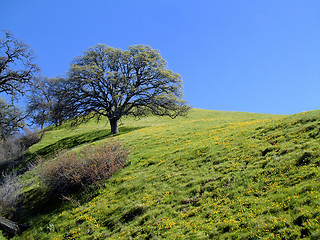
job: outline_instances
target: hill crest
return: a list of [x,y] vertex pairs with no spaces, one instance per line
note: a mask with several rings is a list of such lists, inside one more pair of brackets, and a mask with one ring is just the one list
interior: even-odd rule
[[[172,120],[150,117],[137,121],[130,119],[123,119],[124,125],[120,127],[121,134],[112,138],[121,142],[130,149],[130,165],[120,171],[104,182],[101,188],[85,195],[73,195],[79,204],[67,203],[44,214],[31,218],[31,228],[22,234],[23,239],[62,239],[66,237],[70,239],[103,239],[107,237],[111,239],[251,239],[262,238],[291,239],[320,237],[319,226],[320,217],[319,148],[320,110],[287,116],[213,111],[193,109],[189,117]],[[96,146],[110,140],[107,133],[102,133],[103,125],[91,122],[72,132],[61,128],[49,130],[41,142],[29,150],[36,152],[49,145],[50,140],[58,142],[66,138],[76,139],[80,144],[89,143],[90,137]],[[98,138],[89,132],[102,134]],[[30,189],[37,188],[31,184]]]

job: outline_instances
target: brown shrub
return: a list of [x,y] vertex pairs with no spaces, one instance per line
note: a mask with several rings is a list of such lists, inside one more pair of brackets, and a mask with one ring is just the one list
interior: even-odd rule
[[19,141],[21,145],[24,149],[26,149],[33,145],[37,143],[41,140],[44,133],[43,131],[41,132],[35,129],[36,130],[25,129],[23,133],[19,138]]
[[0,186],[0,214],[5,214],[9,212],[15,208],[18,203],[22,198],[22,196],[20,192],[21,190],[24,186],[19,180],[16,174],[14,173],[10,173],[12,174],[3,174],[2,178],[2,182]]
[[58,152],[55,158],[43,164],[41,170],[43,179],[46,184],[53,189],[55,193],[62,194],[67,194],[79,189],[86,185],[95,184],[99,184],[99,181],[110,177],[114,172],[124,167],[129,152],[118,143],[113,142],[100,147],[94,146],[87,147],[78,152],[73,151],[65,152]]
[[12,139],[8,139],[4,141],[0,141],[0,165],[3,164],[5,164],[11,161],[12,161],[20,155],[24,150],[19,141]]
[[[23,153],[27,148],[41,140],[42,134],[36,131],[32,131],[28,129],[25,129],[23,133],[17,134],[8,138],[5,140],[0,140],[0,168],[2,164],[4,166],[1,168],[8,168],[20,163],[15,163],[17,160]],[[1,180],[1,175],[0,178]]]

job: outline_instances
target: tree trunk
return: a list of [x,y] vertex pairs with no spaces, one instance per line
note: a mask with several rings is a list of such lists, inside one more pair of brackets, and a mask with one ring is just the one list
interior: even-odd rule
[[13,233],[16,233],[20,231],[18,224],[9,220],[6,219],[0,216],[0,223],[1,229],[4,229]]
[[109,119],[111,128],[111,134],[114,135],[112,134],[117,134],[119,132],[118,129],[118,120],[116,119]]

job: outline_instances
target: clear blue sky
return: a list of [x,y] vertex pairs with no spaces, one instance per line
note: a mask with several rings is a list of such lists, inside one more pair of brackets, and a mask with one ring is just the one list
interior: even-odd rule
[[193,107],[217,110],[239,111],[282,114],[291,114],[320,108],[320,0],[199,0],[195,1],[181,0],[164,0],[160,1],[142,0],[56,0],[52,1],[40,0],[0,0],[0,29],[9,30],[18,38],[31,46],[37,57],[37,62],[42,70],[42,75],[52,77],[66,74],[73,58],[82,54],[86,49],[99,43],[126,50],[130,45],[145,44],[159,50],[164,59],[168,60],[168,68],[183,76],[185,98]]

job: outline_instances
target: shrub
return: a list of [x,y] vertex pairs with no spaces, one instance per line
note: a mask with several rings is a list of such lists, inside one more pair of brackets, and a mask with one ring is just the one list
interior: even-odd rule
[[19,134],[17,134],[5,140],[0,140],[0,165],[4,165],[3,169],[4,168],[6,168],[10,167],[10,164],[14,166],[14,163],[25,150],[32,145],[40,141],[42,136],[37,132],[36,131],[32,132],[31,130],[25,129],[23,133]]
[[25,129],[22,135],[19,136],[19,141],[21,146],[25,149],[26,149],[31,146],[39,142],[41,139],[44,133],[42,130],[41,134],[39,131],[35,130]]
[[84,148],[79,152],[72,151],[66,152],[58,152],[55,158],[44,163],[41,171],[44,182],[56,193],[61,194],[67,194],[77,190],[87,185],[94,184],[99,184],[99,181],[110,177],[115,172],[125,165],[128,153],[129,152],[118,143],[113,142],[100,147],[88,147]]
[[18,178],[16,174],[14,173],[10,173],[12,174],[3,174],[2,183],[0,186],[0,214],[5,214],[9,212],[14,209],[21,199],[22,195],[21,196],[20,191],[23,186],[24,185],[20,183]]
[[4,141],[0,141],[0,164],[6,164],[13,160],[13,159],[18,157],[22,152],[23,151],[22,147],[19,142],[15,140],[12,138],[11,138]]

